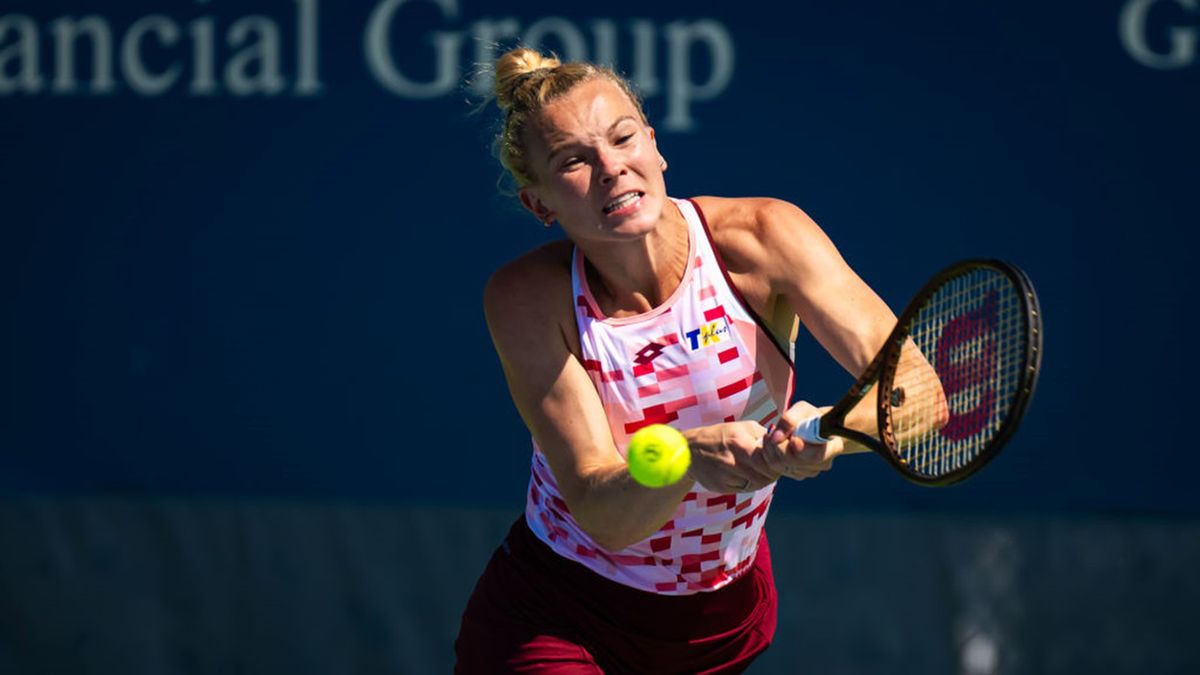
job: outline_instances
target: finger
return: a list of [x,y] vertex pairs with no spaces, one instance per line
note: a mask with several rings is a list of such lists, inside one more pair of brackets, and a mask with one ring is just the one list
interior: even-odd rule
[[785,434],[789,436],[795,433],[797,427],[802,421],[820,415],[820,410],[810,403],[802,400],[794,404],[785,411],[780,417],[777,428]]
[[782,473],[795,464],[804,448],[803,440],[794,436],[794,430],[795,420],[791,418],[803,414],[807,411],[804,406],[793,406],[793,409],[781,415],[776,424],[771,425],[764,439],[764,450],[769,449],[768,457],[771,469]]
[[832,467],[832,460],[818,464],[806,466],[796,466],[791,468],[784,475],[794,479],[801,480],[807,478],[812,478],[831,469]]
[[787,437],[781,432],[776,431],[775,424],[767,428],[763,441],[763,450],[762,454],[764,462],[773,473],[780,474],[787,468],[786,451],[786,443]]
[[766,429],[761,440],[761,444],[749,458],[751,462],[749,468],[756,473],[763,485],[776,481],[786,464],[782,455],[782,449],[777,445],[771,443],[767,438]]
[[754,483],[765,485],[777,479],[779,473],[770,466],[763,440],[768,430],[756,422],[748,422],[739,424],[735,437],[730,440],[734,466],[741,479],[748,479]]
[[[777,480],[779,474],[766,466],[760,447],[756,447],[749,453],[740,449],[716,460],[715,465],[715,480],[709,479],[719,488],[712,491],[727,493],[731,492],[746,491],[742,486],[751,486],[754,490]],[[708,484],[702,483],[708,489]]]
[[786,470],[798,465],[806,465],[825,460],[818,458],[820,450],[824,445],[805,440],[797,436],[790,436],[778,446],[781,460]]
[[839,438],[835,438],[824,444],[808,442],[803,444],[792,456],[794,457],[793,464],[810,468],[822,467],[826,468],[831,467],[833,462],[844,450],[844,441]]
[[812,460],[818,463],[832,462],[832,460],[841,455],[845,447],[844,440],[839,437],[835,437],[828,442],[823,444],[815,444],[809,443],[808,445],[813,451]]
[[737,478],[733,482],[739,485],[745,480],[749,480],[752,484],[765,485],[775,481],[778,477],[779,473],[766,466],[765,462],[760,455],[757,460],[762,466],[757,466],[753,464],[748,464],[737,467]]
[[818,465],[832,460],[831,451],[830,447],[833,443],[818,443],[807,441],[800,441],[803,445],[799,449],[797,454],[806,465],[811,466]]
[[756,486],[752,489],[764,486],[778,479],[780,472],[774,470],[768,465],[762,448],[758,446],[752,454],[738,456],[735,463],[728,467],[729,483],[732,487],[742,488],[738,491],[747,491],[741,486],[745,485]]

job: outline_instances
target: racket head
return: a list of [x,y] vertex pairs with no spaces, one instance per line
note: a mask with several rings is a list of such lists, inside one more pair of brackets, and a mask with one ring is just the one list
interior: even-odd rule
[[954,484],[976,473],[998,454],[1017,428],[1032,398],[1040,371],[1042,352],[1041,312],[1035,290],[1023,270],[1002,261],[981,259],[958,262],[935,275],[908,304],[882,354],[877,391],[878,433],[883,456],[909,480],[929,487]]

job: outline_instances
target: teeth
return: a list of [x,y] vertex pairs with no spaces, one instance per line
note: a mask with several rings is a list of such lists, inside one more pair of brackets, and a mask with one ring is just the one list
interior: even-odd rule
[[639,192],[631,192],[623,195],[605,206],[604,211],[605,213],[609,213],[628,204],[637,199],[641,196]]

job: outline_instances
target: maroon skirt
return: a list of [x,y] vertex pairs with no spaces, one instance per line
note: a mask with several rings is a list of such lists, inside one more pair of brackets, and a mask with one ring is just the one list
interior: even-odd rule
[[777,600],[765,530],[760,540],[755,562],[743,576],[719,590],[682,596],[667,596],[637,590],[602,577],[586,567],[558,555],[531,532],[522,515],[492,557],[465,607],[456,644],[456,675],[503,673],[649,673],[660,674],[739,673],[768,647],[775,631]]

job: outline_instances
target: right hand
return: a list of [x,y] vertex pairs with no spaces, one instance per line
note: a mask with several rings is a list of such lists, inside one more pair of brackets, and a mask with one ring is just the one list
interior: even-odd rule
[[777,424],[764,440],[763,458],[769,468],[785,476],[798,480],[814,477],[831,468],[833,460],[844,452],[844,440],[836,435],[826,443],[807,441],[794,434],[799,422],[827,413],[830,407],[818,408],[805,401],[799,401],[782,414]]
[[780,474],[769,467],[763,456],[763,439],[767,429],[754,421],[738,421],[697,428],[685,432],[693,458],[687,474],[707,490],[720,493],[738,493],[755,491],[777,480]]

